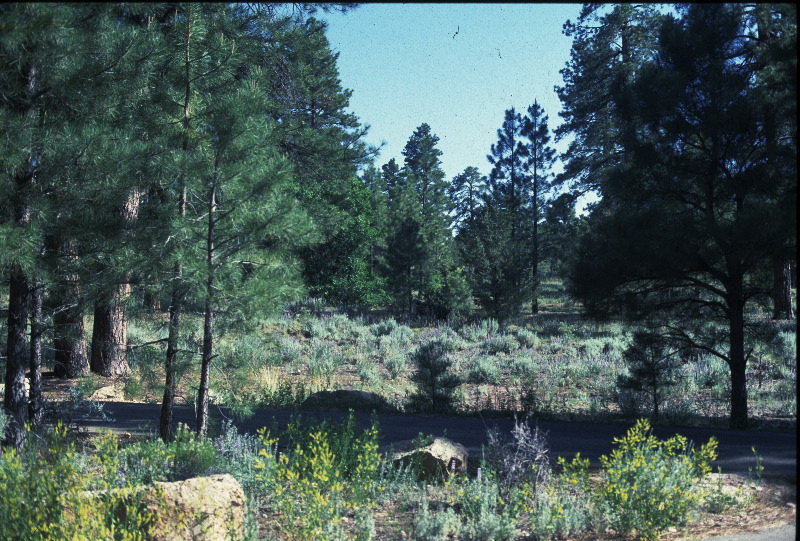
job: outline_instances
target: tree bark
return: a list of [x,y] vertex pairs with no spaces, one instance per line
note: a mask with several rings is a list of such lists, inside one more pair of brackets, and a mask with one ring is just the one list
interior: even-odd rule
[[[99,303],[95,306],[92,345],[91,371],[106,377],[127,375],[131,372],[126,358],[127,348],[127,336],[128,322],[125,305],[130,295],[131,289],[130,284],[131,272],[124,272],[123,282],[115,286],[109,302],[105,303]],[[118,211],[128,240],[133,236],[133,227],[138,216],[141,191],[135,186],[129,193],[126,201]]]
[[[183,275],[183,265],[178,261],[175,270],[175,284],[172,289],[170,310],[168,342],[165,363],[165,385],[160,416],[160,432],[162,440],[168,442],[174,438],[173,412],[176,389],[176,372],[180,321],[183,299],[182,281]],[[189,147],[188,134],[190,127],[191,70],[191,59],[190,48],[192,36],[192,7],[189,3],[186,14],[185,54],[184,58],[185,84],[182,124],[184,131],[184,139],[182,143],[182,151],[187,153]],[[185,216],[187,197],[186,185],[183,181],[180,189],[178,201],[178,215],[181,219]]]
[[130,294],[130,284],[119,284],[112,300],[107,304],[99,304],[95,306],[92,342],[91,371],[106,377],[128,375],[131,371],[126,357],[128,321],[124,304],[125,300]]
[[28,300],[29,291],[27,279],[22,271],[18,270],[10,276],[9,295],[9,305],[7,325],[8,332],[7,343],[6,380],[4,398],[4,406],[7,419],[7,424],[4,437],[6,445],[12,445],[19,451],[25,439],[25,423],[27,419],[27,394],[25,386],[26,362],[26,339]]
[[773,313],[772,320],[793,319],[795,316],[795,310],[792,301],[791,287],[792,283],[792,261],[782,261],[776,258],[773,262]]
[[42,421],[43,413],[42,372],[42,336],[44,331],[43,312],[43,285],[39,279],[35,277],[30,292],[30,398],[28,414],[34,428],[40,427]]
[[736,429],[745,429],[748,424],[748,399],[746,373],[746,364],[744,330],[744,303],[735,298],[733,302],[729,303],[729,355],[728,362],[731,374],[731,402],[730,427]]
[[[28,278],[20,265],[15,263],[10,270],[7,324],[6,365],[4,399],[4,406],[7,422],[3,437],[6,445],[13,445],[19,452],[24,442],[26,434],[25,423],[27,419],[28,396],[25,386],[26,364],[26,331],[27,327],[29,287]],[[34,179],[34,157],[29,155],[21,170],[14,177],[13,209],[15,226],[23,230],[29,229],[31,222],[31,191]],[[37,69],[29,65],[20,70],[22,77],[20,82],[24,85],[28,99],[35,94]],[[26,114],[35,108],[31,107],[26,110]]]
[[212,186],[209,196],[209,205],[207,233],[207,285],[205,307],[203,345],[200,383],[197,401],[197,434],[204,437],[207,433],[210,374],[210,367],[213,356],[214,296],[215,276],[215,247],[216,193],[216,186]]
[[163,441],[168,442],[172,441],[174,437],[173,413],[176,387],[176,379],[175,368],[177,363],[178,341],[182,299],[176,285],[172,295],[172,300],[169,311],[169,325],[165,366],[166,378],[159,423],[160,434]]
[[[56,312],[53,317],[53,322],[55,333],[54,345],[55,353],[55,361],[54,372],[57,377],[72,379],[88,374],[89,370],[89,364],[81,299],[80,276],[72,270],[62,271],[59,289],[61,306],[57,307]],[[77,260],[77,254],[73,242],[60,238],[50,237],[50,245],[57,257],[62,257],[73,261]]]

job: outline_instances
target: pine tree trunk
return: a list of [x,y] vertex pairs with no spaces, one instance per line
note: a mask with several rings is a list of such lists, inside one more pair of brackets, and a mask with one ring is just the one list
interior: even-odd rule
[[99,304],[95,306],[92,342],[91,371],[105,377],[129,375],[130,371],[126,356],[128,320],[125,311],[124,303],[130,292],[130,284],[120,284],[113,298],[109,304]]
[[[169,324],[165,365],[166,378],[159,423],[160,434],[163,441],[168,442],[172,441],[174,437],[173,413],[176,388],[176,370],[182,298],[176,287],[173,291],[171,304],[169,312]],[[178,273],[182,275],[180,267]]]
[[534,163],[533,188],[533,206],[534,214],[533,218],[532,261],[532,299],[531,304],[532,310],[532,314],[537,314],[539,311],[539,304],[538,300],[540,280],[538,275],[539,259],[539,241],[538,232],[539,210],[539,188],[538,171]]
[[773,314],[772,319],[776,320],[787,319],[793,319],[795,316],[794,306],[792,302],[791,286],[792,280],[792,261],[782,261],[777,258],[773,260]]
[[44,331],[43,312],[43,285],[39,279],[35,277],[31,289],[30,308],[30,398],[28,414],[34,428],[40,427],[42,421],[43,413],[42,374],[42,336]]
[[208,223],[207,232],[207,284],[205,307],[201,376],[197,402],[197,434],[204,437],[207,433],[210,374],[210,367],[213,356],[213,338],[214,312],[213,295],[215,283],[215,245],[216,195],[216,186],[212,186],[209,196]]
[[210,377],[210,368],[213,352],[213,335],[214,311],[209,298],[206,302],[204,322],[203,347],[200,384],[197,401],[197,426],[196,431],[198,435],[203,436],[207,435],[208,421]]
[[729,303],[729,357],[728,362],[731,373],[731,405],[730,424],[731,428],[740,429],[746,428],[748,424],[748,399],[746,373],[746,365],[744,331],[744,303],[737,299]]
[[[89,370],[89,364],[81,299],[80,277],[75,271],[67,270],[61,273],[58,295],[60,303],[53,318],[53,322],[55,334],[54,345],[54,357],[55,363],[54,370],[56,377],[72,379],[88,374]],[[50,237],[49,242],[51,248],[59,258],[69,259],[74,262],[78,257],[73,243],[62,238]]]
[[9,282],[9,304],[7,326],[8,332],[7,341],[6,380],[4,398],[4,406],[7,422],[4,438],[5,444],[20,450],[25,439],[25,423],[27,419],[27,395],[25,386],[26,364],[26,339],[28,300],[29,291],[26,276],[20,269],[11,275]]
[[[179,331],[183,297],[181,281],[183,277],[183,265],[179,262],[176,266],[176,280],[172,290],[168,342],[165,363],[166,380],[160,416],[160,433],[163,440],[168,442],[174,438],[173,415],[176,386],[176,375]],[[192,6],[188,4],[186,15],[185,54],[184,58],[185,82],[182,125],[184,129],[184,139],[182,145],[182,152],[187,153],[189,148],[188,133],[190,125],[190,110],[189,106],[191,95],[190,47],[192,36]],[[180,218],[185,217],[187,198],[187,191],[185,181],[181,187],[178,202],[178,214]]]
[[[131,372],[126,358],[127,348],[127,336],[128,322],[125,305],[130,295],[130,272],[126,272],[122,283],[115,286],[109,303],[99,303],[95,306],[92,345],[91,371],[106,377],[127,375]],[[129,193],[125,202],[119,210],[119,215],[122,221],[126,236],[130,238],[134,235],[133,228],[138,215],[141,191],[135,186]]]
[[[21,450],[26,434],[25,423],[27,419],[28,398],[25,386],[26,364],[26,332],[28,320],[28,307],[29,287],[28,278],[22,268],[17,264],[12,264],[10,271],[8,303],[4,408],[7,421],[3,438],[5,444]],[[15,226],[24,230],[29,228],[31,223],[30,196],[34,178],[34,161],[30,155],[21,171],[14,178],[13,209]],[[29,100],[36,90],[36,67],[26,65],[20,72]]]

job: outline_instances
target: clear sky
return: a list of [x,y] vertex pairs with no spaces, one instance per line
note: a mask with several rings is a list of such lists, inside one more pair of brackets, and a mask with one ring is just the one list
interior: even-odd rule
[[[484,175],[491,170],[486,158],[502,124],[505,110],[513,106],[523,114],[536,99],[548,115],[551,132],[560,122],[560,102],[554,90],[562,81],[559,71],[569,59],[571,39],[561,33],[567,19],[576,20],[581,4],[394,4],[364,4],[346,14],[319,14],[329,24],[327,35],[332,49],[339,54],[338,65],[342,86],[353,90],[349,109],[371,128],[366,141],[372,144],[386,143],[376,163],[379,167],[394,157],[402,165],[402,150],[415,129],[425,122],[439,138],[442,165],[448,181],[469,166],[477,167]],[[561,152],[565,146],[563,142],[554,146]]]

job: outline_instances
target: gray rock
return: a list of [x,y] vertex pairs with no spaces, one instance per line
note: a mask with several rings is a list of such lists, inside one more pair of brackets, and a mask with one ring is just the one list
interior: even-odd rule
[[386,453],[390,448],[393,452],[392,461],[397,466],[418,468],[418,474],[421,479],[435,479],[439,476],[466,473],[468,465],[468,451],[463,445],[443,437],[434,437],[423,441],[415,440],[406,440],[382,447],[382,451]]

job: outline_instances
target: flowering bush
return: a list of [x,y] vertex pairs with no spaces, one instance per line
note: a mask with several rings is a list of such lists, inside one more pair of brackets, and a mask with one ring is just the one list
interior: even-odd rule
[[649,422],[643,419],[637,422],[623,438],[613,440],[617,445],[610,455],[601,457],[602,475],[601,482],[594,495],[596,510],[600,515],[601,523],[619,533],[635,532],[639,538],[654,539],[667,527],[686,524],[693,512],[700,507],[705,497],[705,492],[697,482],[712,471],[708,463],[716,459],[717,440],[712,438],[698,450],[694,450],[685,437],[676,435],[665,441],[660,441],[652,435]]

